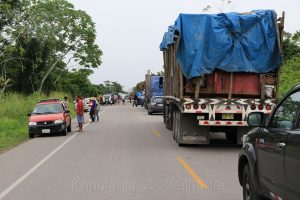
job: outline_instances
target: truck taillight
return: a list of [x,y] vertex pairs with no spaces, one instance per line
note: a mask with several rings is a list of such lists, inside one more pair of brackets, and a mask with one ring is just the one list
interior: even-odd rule
[[187,110],[190,110],[191,108],[191,104],[186,104],[185,106]]
[[256,105],[252,104],[254,105],[251,105],[250,109],[251,107],[251,110],[255,110],[256,109]]
[[206,109],[206,105],[204,104],[202,104],[201,107],[201,109],[204,109],[202,110]]
[[263,110],[263,105],[260,104],[258,107],[259,110]]
[[266,110],[271,110],[271,105],[267,104],[266,106]]
[[199,107],[199,105],[198,104],[194,104],[193,107],[196,111]]

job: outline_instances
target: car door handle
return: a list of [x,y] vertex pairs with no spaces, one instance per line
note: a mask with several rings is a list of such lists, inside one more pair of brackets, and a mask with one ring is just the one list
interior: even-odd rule
[[285,148],[286,144],[284,143],[277,143],[277,146],[281,148]]

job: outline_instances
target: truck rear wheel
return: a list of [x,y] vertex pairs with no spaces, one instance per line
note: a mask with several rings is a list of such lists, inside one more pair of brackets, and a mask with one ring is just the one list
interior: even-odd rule
[[175,120],[176,120],[175,130],[176,134],[175,136],[175,140],[179,147],[188,146],[185,144],[181,143],[180,137],[181,138],[182,136],[182,132],[181,134],[182,130],[181,128],[182,124],[182,117],[181,117],[179,112],[177,112]]
[[174,140],[176,140],[175,137],[176,139],[177,131],[177,114],[179,114],[175,111],[174,113],[173,111],[173,126],[172,135]]
[[167,129],[172,130],[173,126],[172,128],[173,117],[173,113],[170,105],[166,105],[166,120],[165,124]]

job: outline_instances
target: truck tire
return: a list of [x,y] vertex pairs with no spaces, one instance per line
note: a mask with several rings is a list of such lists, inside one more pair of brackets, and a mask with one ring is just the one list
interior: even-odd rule
[[176,130],[177,132],[177,126],[176,128],[177,124],[177,112],[173,112],[173,121],[172,136],[175,141],[175,138],[177,137],[175,137],[177,134]]
[[29,133],[29,138],[34,138],[36,136],[32,133]]
[[164,100],[163,109],[163,122],[166,123],[166,112],[167,114],[166,109],[166,104]]
[[169,116],[170,118],[169,123],[170,123],[169,125],[171,132],[173,128],[173,114],[175,111],[174,106],[172,105],[170,105],[170,112]]
[[166,122],[165,124],[167,129],[172,130],[172,122],[173,118],[172,120],[173,116],[172,118],[173,113],[170,105],[167,105],[166,108]]
[[180,135],[180,133],[182,124],[181,121],[180,113],[178,112],[176,116],[177,116],[176,119],[176,131],[175,140],[179,147],[182,147],[187,146],[187,145],[180,142],[181,133]]
[[250,173],[250,168],[249,164],[246,164],[243,171],[243,200],[259,200],[261,199],[257,192],[256,191],[254,185],[254,181]]

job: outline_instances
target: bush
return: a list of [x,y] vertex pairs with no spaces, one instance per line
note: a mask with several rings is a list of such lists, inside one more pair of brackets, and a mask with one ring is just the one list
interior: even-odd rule
[[282,66],[280,74],[280,86],[279,90],[280,94],[280,98],[282,98],[286,92],[287,92],[295,85],[300,83],[300,55],[296,55],[298,56],[295,56],[291,59],[285,62],[286,63]]

